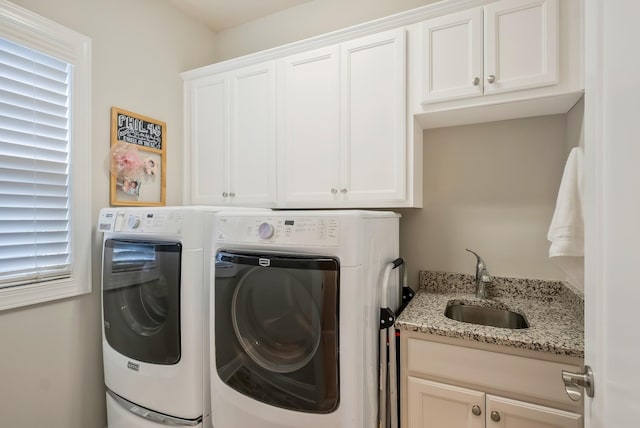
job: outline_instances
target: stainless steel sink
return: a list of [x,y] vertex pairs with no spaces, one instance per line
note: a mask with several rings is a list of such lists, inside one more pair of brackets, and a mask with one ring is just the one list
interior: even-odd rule
[[516,312],[506,309],[480,306],[458,302],[449,302],[445,311],[445,316],[454,320],[468,323],[477,324],[502,328],[517,329],[529,328],[529,324],[524,316]]

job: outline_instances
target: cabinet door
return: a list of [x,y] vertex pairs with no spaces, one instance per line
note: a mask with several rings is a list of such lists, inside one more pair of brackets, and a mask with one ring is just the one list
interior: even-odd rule
[[303,206],[319,202],[327,205],[336,201],[339,184],[340,99],[339,90],[339,49],[336,45],[329,47],[287,57],[279,62],[278,109],[279,117],[278,129],[282,130],[278,137],[280,141],[279,168],[279,195],[283,196],[282,206]]
[[502,0],[485,6],[485,94],[557,84],[558,80],[558,0]]
[[581,428],[583,425],[581,415],[574,413],[505,398],[491,395],[486,395],[486,409],[487,428]]
[[422,97],[424,102],[438,101],[482,95],[483,91],[483,19],[482,8],[479,7],[425,21],[422,25],[421,32],[423,58],[422,65],[423,92]]
[[484,408],[485,394],[481,392],[408,376],[408,428],[441,428],[445,427],[466,428],[485,428]]
[[226,143],[228,139],[228,85],[226,73],[190,81],[186,85],[186,109],[187,125],[186,157],[185,161],[187,194],[190,199],[185,203],[196,204],[223,204],[229,201],[223,195],[226,190],[228,179],[228,155]]
[[275,168],[276,164],[275,95],[276,84],[275,75],[275,61],[265,63],[236,70],[229,74],[230,90],[230,136],[229,141],[230,163],[230,182],[228,190],[230,201],[235,204],[271,206],[275,205],[276,175]]
[[381,33],[347,42],[341,45],[342,111],[341,165],[340,196],[343,200],[351,202],[402,201],[406,196],[406,74],[405,70],[406,56],[405,29],[399,29]]

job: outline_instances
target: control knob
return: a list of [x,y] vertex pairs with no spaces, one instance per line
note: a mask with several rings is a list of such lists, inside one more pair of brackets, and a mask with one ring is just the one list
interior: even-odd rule
[[127,220],[127,225],[129,229],[136,229],[138,228],[140,224],[140,220],[137,216],[133,215],[130,215]]
[[259,225],[258,230],[258,236],[262,239],[268,239],[272,237],[274,233],[274,227],[270,223],[264,222]]

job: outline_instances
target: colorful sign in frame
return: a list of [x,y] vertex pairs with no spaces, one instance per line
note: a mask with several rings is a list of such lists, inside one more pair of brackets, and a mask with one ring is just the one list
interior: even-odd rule
[[127,111],[116,107],[111,107],[111,151],[113,157],[114,145],[124,149],[132,156],[139,167],[135,169],[136,173],[126,172],[114,172],[112,167],[110,194],[110,202],[112,206],[166,206],[166,123],[149,117]]

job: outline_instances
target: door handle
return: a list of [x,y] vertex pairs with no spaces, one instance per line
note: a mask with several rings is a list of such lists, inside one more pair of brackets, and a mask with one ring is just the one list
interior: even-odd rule
[[566,392],[570,399],[577,402],[582,396],[582,389],[583,387],[588,397],[594,397],[594,381],[592,369],[587,365],[585,365],[583,373],[575,373],[564,370],[562,370],[562,377]]

